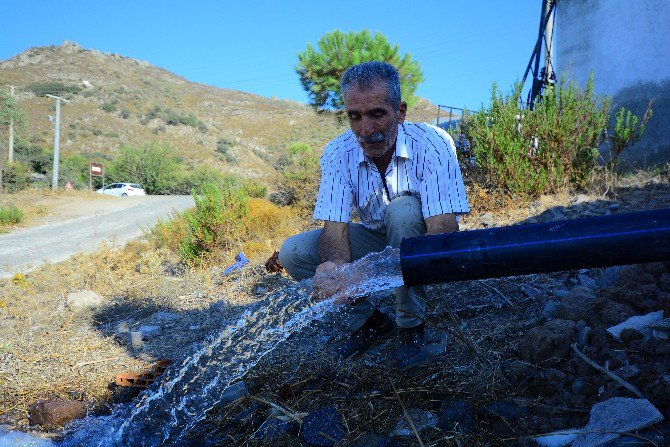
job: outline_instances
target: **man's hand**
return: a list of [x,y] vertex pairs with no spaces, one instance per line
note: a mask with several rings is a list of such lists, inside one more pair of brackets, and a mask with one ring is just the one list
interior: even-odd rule
[[313,282],[314,291],[313,300],[317,302],[325,300],[330,298],[346,287],[346,283],[343,272],[337,269],[346,263],[343,261],[327,261],[322,263],[317,267],[315,276]]

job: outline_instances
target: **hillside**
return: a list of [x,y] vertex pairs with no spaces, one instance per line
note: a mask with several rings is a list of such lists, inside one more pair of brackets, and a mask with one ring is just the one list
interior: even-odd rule
[[[66,42],[59,46],[35,47],[0,63],[0,77],[5,83],[15,85],[18,103],[28,116],[24,138],[29,144],[47,148],[53,145],[53,125],[47,117],[54,114],[54,101],[40,95],[48,84],[58,83],[68,91],[61,94],[72,102],[63,106],[61,114],[61,150],[66,155],[77,153],[96,159],[111,159],[122,145],[137,145],[150,141],[157,141],[175,147],[189,165],[207,164],[223,171],[245,177],[261,177],[273,172],[272,164],[287,145],[296,141],[306,142],[318,150],[330,139],[346,128],[332,117],[317,114],[307,105],[292,101],[271,99],[243,92],[213,87],[192,82],[151,64],[119,55],[84,49],[79,44]],[[411,120],[434,120],[436,107],[423,100],[410,114]]]

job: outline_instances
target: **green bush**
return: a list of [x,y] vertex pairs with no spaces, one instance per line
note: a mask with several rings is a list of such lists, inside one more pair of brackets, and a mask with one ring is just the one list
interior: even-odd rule
[[495,83],[492,90],[491,104],[489,108],[464,117],[463,124],[471,141],[478,164],[492,184],[519,196],[528,197],[554,192],[567,186],[582,188],[589,182],[592,173],[600,159],[599,147],[606,139],[610,110],[610,97],[598,98],[594,91],[593,75],[584,90],[564,80],[556,86],[554,92],[537,101],[533,110],[523,109],[518,105],[522,87],[517,84],[509,95],[500,94]]
[[40,82],[36,83],[32,83],[28,85],[27,89],[32,92],[37,96],[43,96],[49,94],[57,96],[61,96],[66,93],[75,94],[81,92],[82,88],[78,86],[69,86],[64,84],[60,82]]
[[211,181],[203,184],[198,194],[193,193],[196,205],[193,210],[186,211],[183,215],[187,223],[187,235],[180,242],[179,253],[188,265],[203,265],[218,250],[224,250],[234,244],[236,235],[242,227],[244,217],[248,215],[248,196],[237,186],[230,184],[221,186]]
[[267,194],[267,187],[256,182],[251,180],[248,180],[244,182],[242,187],[244,192],[251,198],[265,198]]
[[36,144],[30,144],[20,138],[15,145],[15,160],[20,163],[30,167],[33,172],[44,174],[50,169],[53,163],[53,149],[44,149]]
[[192,127],[197,127],[198,125],[198,120],[194,114],[190,114],[186,116],[180,116],[179,119],[179,123],[185,125]]
[[106,112],[111,113],[116,111],[117,109],[116,103],[114,102],[107,102],[102,104],[101,109]]
[[126,109],[127,108],[122,108],[120,111],[119,115],[122,119],[126,119],[130,118],[131,114],[130,110]]
[[23,220],[24,214],[22,210],[16,206],[12,205],[6,206],[0,205],[0,225],[11,225],[19,223]]
[[3,165],[2,176],[3,190],[6,192],[15,192],[20,191],[26,188],[30,185],[30,172],[28,166],[17,162],[14,162]]
[[150,143],[136,148],[127,146],[121,148],[119,157],[114,160],[106,176],[107,182],[127,182],[140,183],[148,194],[171,194],[179,191],[183,181],[183,175],[185,168],[174,149],[155,143]]
[[287,192],[289,196],[293,197],[290,203],[295,203],[299,208],[306,209],[312,208],[316,198],[320,176],[319,160],[317,156],[309,145],[301,142],[295,142],[290,145],[286,154],[282,154],[278,159],[274,167],[279,171],[280,175],[278,189]]
[[223,188],[228,186],[235,187],[241,187],[240,181],[236,178],[222,173],[216,169],[208,165],[200,165],[195,168],[185,177],[182,185],[180,188],[180,193],[189,193],[194,190],[198,191],[207,183],[214,183]]
[[181,119],[180,115],[176,112],[172,110],[167,110],[165,114],[164,120],[167,125],[176,126],[180,124]]

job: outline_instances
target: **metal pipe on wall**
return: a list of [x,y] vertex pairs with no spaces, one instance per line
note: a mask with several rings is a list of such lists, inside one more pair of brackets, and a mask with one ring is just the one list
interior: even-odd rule
[[409,238],[402,241],[400,249],[401,268],[405,285],[410,286],[570,270],[659,261],[670,261],[670,209],[664,209],[558,221],[536,224],[520,225]]

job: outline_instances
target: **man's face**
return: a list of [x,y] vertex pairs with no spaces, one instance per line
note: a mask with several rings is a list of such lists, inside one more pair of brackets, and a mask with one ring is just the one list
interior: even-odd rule
[[377,82],[369,88],[363,89],[358,86],[352,86],[347,93],[345,98],[345,105],[351,129],[358,139],[360,145],[367,156],[373,158],[380,157],[393,148],[397,135],[397,125],[404,121],[407,107],[405,103],[401,103],[398,111],[394,111],[387,98],[387,88],[384,82]]

